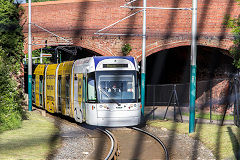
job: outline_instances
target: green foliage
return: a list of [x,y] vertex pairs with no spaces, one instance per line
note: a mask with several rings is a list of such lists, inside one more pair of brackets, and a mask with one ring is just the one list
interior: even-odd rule
[[23,57],[23,39],[22,28],[19,24],[20,20],[20,16],[24,10],[18,6],[20,5],[13,4],[13,0],[0,0],[0,72],[0,128],[0,132],[9,129],[13,129],[20,126],[22,118],[24,113],[21,107],[21,100],[23,99],[21,92],[17,89],[16,77],[18,76],[21,65],[21,60]]
[[24,117],[25,113],[23,111],[21,107],[21,98],[24,98],[18,94],[20,94],[20,93],[16,87],[16,83],[13,79],[10,74],[10,66],[3,62],[2,58],[0,58],[0,71],[1,69],[0,76],[0,124],[0,131],[3,131],[9,129],[13,129],[19,127],[21,123],[22,117]]
[[24,120],[20,129],[7,131],[1,134],[0,135],[0,154],[1,160],[41,160],[52,159],[49,155],[54,153],[61,145],[61,138],[58,127],[55,125],[51,119],[42,116],[36,112],[28,112],[28,120]]
[[20,16],[23,12],[23,9],[17,5],[13,4],[13,0],[0,0],[0,45],[2,48],[3,52],[0,53],[0,55],[4,60],[7,64],[13,65],[11,71],[18,71],[20,68],[20,64],[21,60],[23,57],[23,51],[22,53],[23,47],[23,37],[22,28],[19,23],[20,21]]
[[[232,32],[234,36],[234,41],[233,39],[234,45],[231,47],[230,52],[233,56],[234,60],[233,65],[234,63],[235,67],[240,68],[240,15],[236,18],[231,18],[228,14],[227,16],[226,14],[225,19],[224,25],[227,27],[232,29]],[[240,0],[236,0],[239,2],[240,2]]]
[[131,45],[128,43],[126,44],[124,44],[122,48],[122,52],[124,56],[125,56],[130,53],[130,52],[132,49]]
[[[224,120],[234,120],[234,116],[230,115],[225,115],[212,113],[212,120],[216,120],[221,121],[224,117]],[[195,116],[197,118],[207,119],[210,120],[210,113],[197,113],[196,111]],[[183,115],[189,116],[189,113],[183,113]]]
[[[53,48],[51,47],[46,47],[42,49],[42,53],[50,54],[54,55],[55,53],[55,51],[51,49]],[[54,60],[51,60],[54,58],[52,57],[44,57],[42,58],[43,64],[49,64],[53,62],[50,62]],[[40,57],[41,51],[41,49],[37,49],[37,50],[32,51],[32,57]],[[40,63],[40,58],[36,59],[33,60],[33,61],[36,65],[36,63]],[[28,55],[25,56],[28,58]]]

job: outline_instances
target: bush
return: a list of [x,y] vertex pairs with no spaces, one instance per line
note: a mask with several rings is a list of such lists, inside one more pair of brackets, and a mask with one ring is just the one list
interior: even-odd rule
[[22,27],[19,25],[20,21],[20,16],[23,11],[18,5],[13,3],[13,0],[0,0],[0,132],[9,129],[13,129],[21,126],[21,121],[25,115],[23,110],[21,104],[23,98],[22,93],[18,88],[16,80],[19,75],[20,71],[21,61],[23,57],[23,38]]
[[24,117],[24,112],[22,108],[21,107],[21,98],[23,97],[19,96],[19,92],[20,93],[17,88],[17,84],[16,83],[10,75],[10,73],[8,68],[10,67],[4,63],[2,59],[0,59],[0,71],[1,69],[0,76],[0,94],[1,92],[0,99],[0,131],[3,131],[8,129],[12,129],[20,127],[21,123],[22,117]]

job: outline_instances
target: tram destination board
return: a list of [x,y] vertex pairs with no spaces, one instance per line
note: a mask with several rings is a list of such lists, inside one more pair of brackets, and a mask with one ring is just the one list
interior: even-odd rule
[[103,64],[103,68],[128,68],[128,64]]

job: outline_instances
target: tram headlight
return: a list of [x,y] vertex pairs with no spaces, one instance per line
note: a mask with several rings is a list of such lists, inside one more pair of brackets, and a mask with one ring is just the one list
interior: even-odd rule
[[102,108],[104,106],[101,105],[98,107]]

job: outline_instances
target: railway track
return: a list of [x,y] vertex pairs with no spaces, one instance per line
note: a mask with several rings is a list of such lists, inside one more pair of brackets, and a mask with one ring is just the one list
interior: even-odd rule
[[[80,128],[84,130],[88,133],[89,137],[93,139],[95,144],[95,149],[97,146],[97,149],[93,150],[92,154],[86,157],[88,158],[85,159],[99,159],[112,160],[116,160],[119,152],[118,151],[118,145],[116,137],[108,130],[104,128],[99,128],[101,127],[95,128],[87,125],[83,125],[83,127],[79,126],[75,121],[71,122],[70,118],[61,116],[54,116],[54,115],[47,112],[46,111],[36,107],[34,107],[34,109],[44,116],[51,118],[55,120],[56,125],[61,124],[63,124],[71,126],[76,128]],[[98,147],[104,148],[99,152],[98,148],[100,148]]]
[[136,127],[130,127],[133,129],[139,131],[148,135],[155,139],[157,142],[158,140],[158,142],[162,147],[165,153],[165,160],[169,160],[169,155],[166,147],[162,141],[161,140],[161,139],[152,134],[151,133]]
[[119,149],[121,152],[117,158],[121,160],[121,159],[125,160],[126,159],[162,159],[169,160],[169,157],[167,149],[163,142],[157,137],[150,133],[146,131],[136,127],[126,127],[128,128],[111,129],[112,133],[117,137],[119,146]]
[[[125,137],[123,132],[125,128],[124,129],[120,128],[116,129],[117,128],[112,128],[108,130],[104,128],[98,128],[97,130],[101,131],[103,133],[108,136],[108,137],[111,142],[111,147],[110,147],[108,155],[103,159],[107,160],[110,160],[115,159],[113,160],[119,159],[147,159],[144,157],[148,157],[148,159],[162,159],[169,160],[169,157],[167,149],[163,142],[159,138],[152,134],[142,129],[135,127],[129,127],[126,129],[130,129],[130,132],[135,131],[134,135],[135,134],[137,134],[136,132],[140,133],[139,138],[143,137],[142,139],[146,138],[146,142],[152,142],[148,144],[142,143],[142,146],[137,146],[139,147],[146,148],[144,147],[149,148],[144,152],[147,154],[141,155],[141,153],[135,152],[134,158],[132,157],[134,156],[126,152],[126,148],[128,151],[133,150],[137,147],[129,147],[131,146],[131,140],[133,143],[138,141],[135,140],[137,139],[132,140],[130,136],[130,138],[126,138],[124,142],[122,141],[122,137]],[[159,152],[161,155],[152,154],[152,150],[154,152],[160,151]],[[120,151],[121,149],[121,155],[120,153],[119,155]],[[121,147],[119,149],[118,145],[119,146]],[[158,156],[160,157],[155,157]]]
[[[112,128],[108,129],[99,127],[90,129],[90,130],[86,127],[82,127],[78,125],[78,124],[62,118],[54,116],[51,114],[46,113],[40,109],[36,109],[48,115],[45,116],[53,118],[61,123],[76,127],[85,129],[88,134],[95,142],[94,149],[91,155],[87,156],[86,159],[97,159],[95,158],[108,160],[125,159],[162,159],[169,160],[168,152],[166,147],[162,141],[157,137],[146,131],[136,127],[116,128]],[[101,148],[100,150],[99,152],[99,148]],[[120,153],[121,150],[121,155]]]
[[105,159],[106,160],[112,160],[112,159],[116,160],[118,155],[118,143],[116,138],[110,131],[106,129],[102,129],[98,128],[98,130],[102,132],[108,136],[111,142],[111,146],[108,154]]

